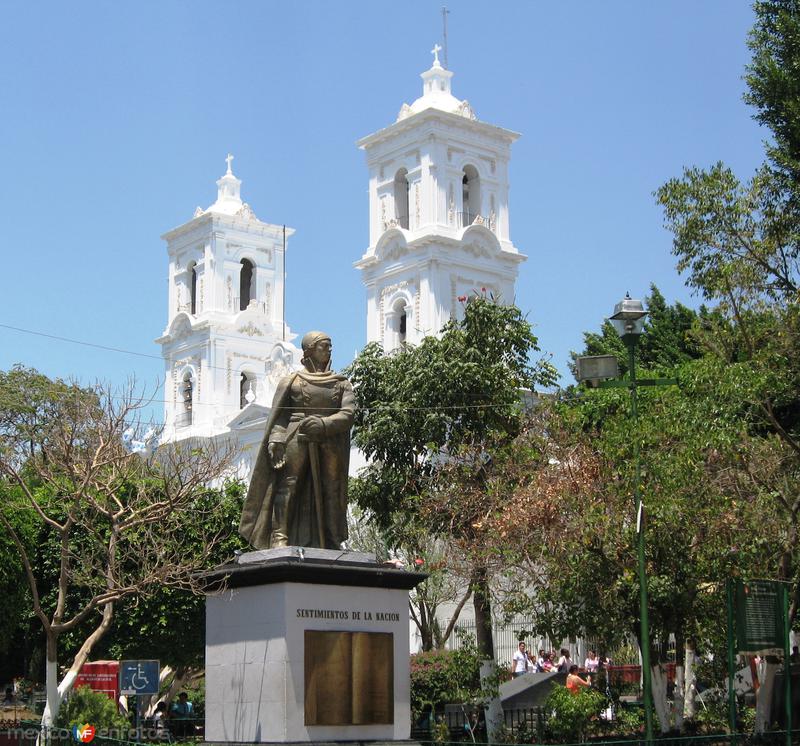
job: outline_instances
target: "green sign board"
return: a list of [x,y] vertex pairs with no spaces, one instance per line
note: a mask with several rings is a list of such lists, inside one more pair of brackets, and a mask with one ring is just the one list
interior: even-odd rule
[[738,652],[748,654],[782,654],[784,650],[785,634],[784,590],[779,582],[758,580],[748,582],[736,581],[736,632]]

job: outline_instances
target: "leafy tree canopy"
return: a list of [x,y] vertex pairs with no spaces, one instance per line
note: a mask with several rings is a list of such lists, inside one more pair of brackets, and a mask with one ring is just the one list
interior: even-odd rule
[[[532,361],[530,356],[538,351],[538,343],[529,323],[515,306],[505,306],[478,295],[465,303],[462,318],[449,321],[438,336],[426,337],[417,347],[407,346],[390,355],[384,355],[380,345],[368,344],[347,371],[354,386],[358,406],[354,428],[354,441],[371,462],[359,480],[355,480],[353,494],[361,508],[371,511],[384,527],[389,525],[431,486],[431,479],[448,459],[454,459],[463,449],[514,438],[522,423],[523,391],[554,384],[557,372],[547,361]],[[407,519],[400,515],[400,525]]]
[[795,0],[760,0],[754,3],[756,22],[750,33],[748,43],[753,55],[745,77],[748,88],[744,100],[756,109],[755,119],[770,129],[775,143],[768,145],[768,154],[777,167],[785,171],[795,183],[800,182],[800,77],[796,74],[800,66],[800,4]]

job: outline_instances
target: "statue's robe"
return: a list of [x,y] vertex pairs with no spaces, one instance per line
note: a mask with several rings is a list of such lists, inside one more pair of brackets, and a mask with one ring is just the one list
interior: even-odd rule
[[[350,435],[355,409],[354,393],[348,380],[343,376],[329,372],[314,373],[304,370],[285,377],[278,383],[264,437],[260,446],[241,517],[240,534],[256,549],[270,548],[272,544],[275,495],[288,474],[298,477],[289,495],[287,531],[289,546],[320,547],[320,534],[308,442],[298,437],[300,424],[308,415],[317,415],[324,423],[324,436],[317,441],[320,466],[320,488],[322,495],[322,523],[324,548],[338,549],[347,536],[347,489],[350,447]],[[269,443],[283,443],[286,453],[286,466],[274,470],[268,450]]]

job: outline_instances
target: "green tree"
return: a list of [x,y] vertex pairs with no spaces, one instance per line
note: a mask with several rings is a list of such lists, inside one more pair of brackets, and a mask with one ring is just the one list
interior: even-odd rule
[[[162,586],[154,589],[144,597],[127,598],[119,601],[111,629],[95,649],[95,657],[106,657],[117,660],[139,658],[160,660],[163,685],[169,685],[165,699],[168,703],[192,676],[197,676],[204,666],[205,644],[205,596],[185,588]],[[227,482],[223,488],[206,490],[198,495],[198,516],[203,518],[202,524],[186,521],[183,539],[185,556],[204,556],[203,563],[207,568],[231,560],[235,551],[243,547],[238,531],[245,486],[240,482]],[[221,537],[210,552],[204,552],[208,534]]]
[[478,295],[464,303],[463,318],[451,320],[438,335],[425,338],[418,347],[405,347],[387,357],[378,345],[367,345],[347,371],[355,390],[358,406],[354,428],[354,441],[371,462],[354,485],[353,496],[362,509],[369,510],[392,537],[402,535],[405,526],[413,521],[428,531],[457,541],[470,561],[478,647],[485,660],[494,661],[488,558],[482,548],[482,522],[499,496],[486,490],[495,459],[517,434],[523,421],[523,390],[554,383],[556,373],[548,363],[530,361],[539,346],[529,324],[516,307],[503,305]]
[[[800,576],[798,517],[800,507],[800,312],[798,308],[800,272],[798,234],[800,197],[800,113],[797,72],[800,61],[800,4],[795,0],[765,0],[754,3],[756,21],[748,41],[754,57],[747,71],[745,100],[756,108],[755,118],[770,129],[774,139],[767,143],[767,162],[745,183],[720,162],[708,169],[689,168],[655,193],[674,237],[672,250],[689,285],[714,305],[715,318],[697,328],[696,337],[706,353],[695,380],[699,391],[705,391],[707,410],[713,414],[735,412],[740,424],[740,437],[718,453],[717,484],[729,495],[760,503],[767,514],[780,518],[773,537],[775,564],[766,573],[792,582],[796,587],[790,615],[796,617]],[[757,729],[768,723],[770,703],[759,695]]]
[[[697,383],[716,408],[733,409],[747,426],[747,435],[761,438],[729,456],[733,467],[751,475],[752,489],[772,493],[788,525],[796,526],[800,508],[800,310],[797,297],[800,274],[796,243],[792,235],[783,232],[781,205],[772,202],[771,192],[763,190],[761,182],[772,178],[765,168],[744,188],[730,171],[717,163],[709,172],[688,168],[681,179],[670,180],[657,194],[674,237],[673,251],[689,285],[716,304],[714,317],[697,326],[695,337],[706,353],[702,368],[698,368]],[[796,529],[786,536],[782,558],[775,570],[779,577],[796,583],[800,578],[797,561],[798,535]],[[726,400],[720,402],[720,392],[725,392]],[[797,597],[791,611],[796,614]]]
[[[7,534],[0,532],[0,661],[7,660],[6,666],[0,663],[0,667],[18,673],[23,673],[20,669],[22,662],[17,654],[20,641],[24,636],[30,614],[30,598],[23,567],[19,560],[19,553],[16,546]],[[13,523],[15,530],[27,547],[35,546],[36,524],[26,513],[15,513],[8,516],[9,521]],[[5,485],[0,484],[0,503],[9,499],[4,490]]]
[[[541,516],[538,534],[545,549],[523,547],[513,562],[536,586],[535,602],[520,593],[515,607],[533,614],[541,632],[557,637],[590,633],[612,646],[625,631],[638,638],[638,589],[632,467],[634,443],[638,440],[644,471],[640,486],[647,509],[647,562],[654,675],[658,679],[659,656],[670,634],[675,634],[680,665],[685,641],[691,652],[691,640],[715,641],[724,651],[722,608],[713,602],[730,575],[764,575],[777,565],[779,554],[764,536],[790,540],[792,536],[766,489],[758,486],[742,457],[765,478],[780,466],[752,427],[752,405],[742,398],[743,377],[735,359],[742,354],[741,343],[730,336],[731,326],[721,309],[693,311],[679,304],[670,307],[654,287],[647,303],[651,313],[636,354],[642,376],[665,374],[679,377],[679,388],[640,389],[638,426],[634,433],[627,391],[572,388],[549,414],[545,408],[549,467],[521,474],[515,496],[498,522],[498,541],[504,541],[518,514]],[[585,334],[589,354],[614,354],[621,341],[609,324],[602,334]],[[717,353],[710,351],[709,340],[731,354],[722,365]],[[664,729],[670,728],[663,699],[659,711]]]
[[[149,455],[132,452],[126,443],[145,427],[137,417],[143,402],[128,389],[118,393],[98,387],[90,389],[50,380],[35,371],[17,368],[0,375],[0,473],[6,498],[0,506],[0,531],[15,544],[25,574],[34,613],[45,634],[47,703],[42,721],[50,725],[82,665],[111,626],[116,602],[165,586],[194,587],[194,574],[231,531],[205,532],[209,517],[218,507],[203,503],[205,485],[225,472],[229,453],[208,450],[193,442],[161,447]],[[59,643],[62,637],[86,628],[62,679],[58,679]],[[37,544],[31,548],[12,517],[22,513],[37,523]],[[196,526],[204,540],[188,547],[184,540]]]
[[[537,632],[556,639],[567,636],[590,635],[608,649],[626,633],[639,640],[639,587],[637,573],[637,518],[634,508],[634,443],[638,440],[643,467],[640,489],[647,508],[646,557],[654,682],[665,685],[662,671],[669,635],[676,636],[679,665],[685,639],[712,641],[724,652],[724,605],[718,602],[728,576],[765,573],[776,554],[766,539],[785,530],[768,497],[761,493],[747,493],[729,488],[734,477],[722,455],[748,442],[736,409],[721,406],[711,422],[699,361],[686,362],[678,372],[682,387],[640,391],[638,425],[634,431],[626,390],[580,390],[538,413],[546,422],[517,439],[520,458],[508,461],[502,479],[517,483],[510,501],[494,517],[490,533],[519,580],[513,585],[524,590],[511,599],[515,610],[532,614]],[[533,516],[535,542],[510,543],[521,516]],[[665,686],[654,692],[663,731],[680,725],[680,719],[670,722]],[[536,469],[530,469],[529,451],[545,451]]]
[[760,0],[754,3],[756,21],[747,41],[753,56],[746,75],[748,89],[744,96],[745,101],[757,109],[754,118],[771,131],[775,141],[767,146],[768,157],[795,185],[800,182],[800,87],[797,70],[800,65],[800,6],[796,0]]

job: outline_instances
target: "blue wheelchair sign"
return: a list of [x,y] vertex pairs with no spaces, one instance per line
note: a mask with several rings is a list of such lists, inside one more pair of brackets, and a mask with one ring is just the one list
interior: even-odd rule
[[129,660],[120,662],[119,676],[120,680],[120,694],[127,695],[142,695],[157,694],[159,690],[159,660]]

